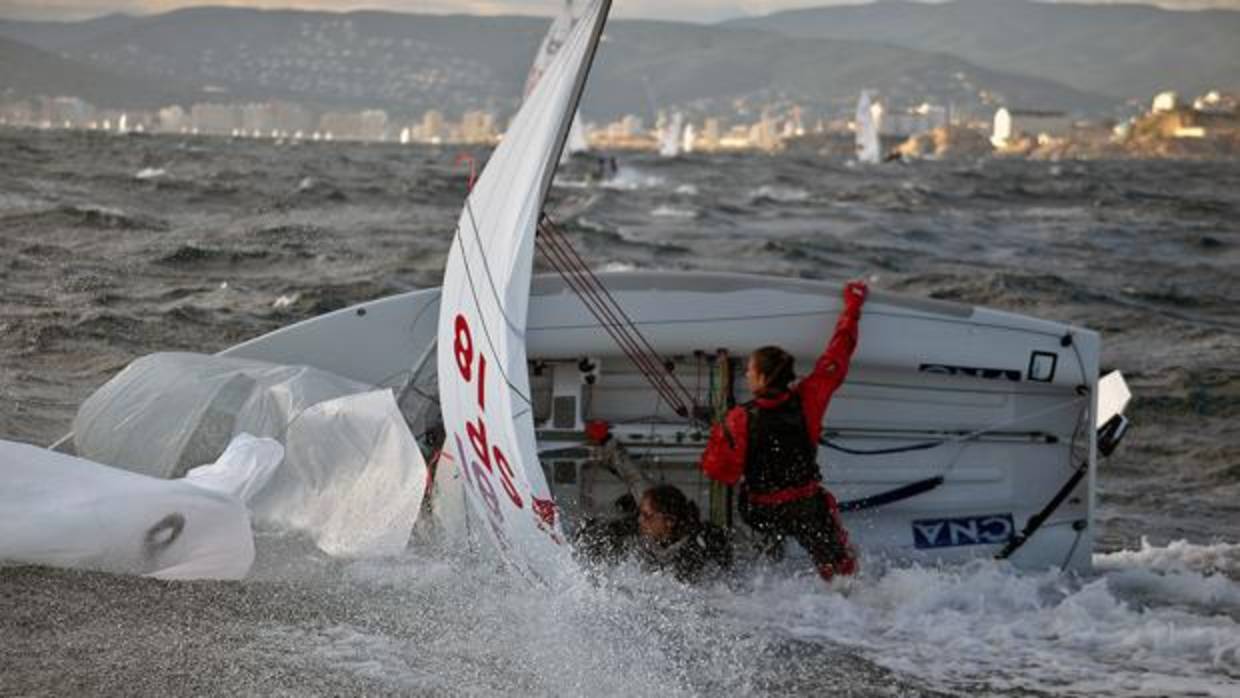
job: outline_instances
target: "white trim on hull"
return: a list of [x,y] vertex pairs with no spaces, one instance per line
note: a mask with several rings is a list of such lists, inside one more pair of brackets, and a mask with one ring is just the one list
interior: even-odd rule
[[[927,561],[955,561],[992,555],[1055,495],[1080,462],[1088,462],[1089,475],[1012,559],[1018,566],[1085,568],[1093,551],[1092,502],[1095,437],[1091,424],[1101,342],[1095,332],[1011,313],[875,292],[863,312],[860,343],[849,378],[833,402],[826,424],[833,441],[852,450],[883,450],[930,442],[943,444],[905,453],[859,455],[819,449],[828,483],[841,501],[855,501],[938,476],[944,483],[925,492],[880,507],[845,513],[845,521],[864,554]],[[530,360],[550,369],[530,383],[545,404],[538,433],[544,458],[549,481],[566,513],[601,506],[623,490],[617,481],[583,482],[585,454],[563,455],[580,446],[580,429],[585,419],[604,418],[614,422],[619,439],[660,464],[655,476],[671,479],[702,500],[708,491],[693,467],[703,436],[663,407],[594,319],[557,276],[541,276],[533,284],[526,342]],[[676,369],[689,387],[718,348],[727,348],[735,358],[765,344],[779,344],[793,352],[804,370],[821,350],[839,308],[839,288],[835,284],[740,275],[673,272],[621,272],[599,277],[661,355],[675,358]],[[429,289],[379,299],[308,320],[226,350],[225,355],[312,366],[373,385],[399,385],[436,336],[438,289]],[[577,364],[587,356],[594,369],[583,373]]]

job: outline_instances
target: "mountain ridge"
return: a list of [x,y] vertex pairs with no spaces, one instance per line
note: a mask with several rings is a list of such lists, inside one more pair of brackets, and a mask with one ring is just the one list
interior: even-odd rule
[[[449,113],[481,108],[503,113],[515,109],[529,64],[548,20],[528,17],[482,17],[467,15],[423,15],[367,10],[340,13],[199,6],[148,17],[121,16],[80,27],[72,23],[0,22],[0,37],[23,33],[63,59],[146,84],[155,92],[195,93],[200,101],[249,101],[280,97],[325,108],[374,106],[411,114],[434,108]],[[846,114],[861,88],[878,88],[891,99],[914,105],[922,100],[982,109],[988,101],[1093,112],[1106,111],[1113,101],[1044,79],[986,68],[949,54],[851,39],[790,38],[778,32],[741,27],[642,20],[617,20],[610,23],[581,107],[590,119],[611,118],[630,111],[652,118],[654,110],[675,107],[699,114],[731,110],[743,115],[769,105],[801,104],[822,114]],[[115,102],[131,96],[118,93],[107,98]]]
[[933,4],[894,0],[883,0],[871,4],[807,8],[727,21],[721,25],[765,30],[806,38],[865,37],[893,45],[923,50],[935,49],[1006,72],[1034,73],[1079,90],[1125,99],[1148,100],[1155,92],[1173,88],[1192,95],[1213,88],[1240,88],[1240,11],[1227,10],[1171,11],[1148,5],[1050,3],[1027,0],[962,0]]

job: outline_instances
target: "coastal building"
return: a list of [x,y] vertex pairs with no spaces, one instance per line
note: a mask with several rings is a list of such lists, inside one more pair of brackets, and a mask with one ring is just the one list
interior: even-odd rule
[[319,124],[319,129],[325,140],[361,140],[363,132],[363,121],[360,113],[354,112],[327,112],[320,117]]
[[445,122],[443,114],[437,110],[428,110],[424,115],[420,126],[416,129],[415,140],[432,143],[438,143],[442,141],[444,136],[444,124]]
[[81,98],[63,96],[44,101],[44,113],[41,120],[46,122],[49,126],[57,128],[82,128],[86,127],[97,118],[96,108]]
[[995,112],[991,140],[992,145],[996,148],[1002,149],[1010,146],[1019,140],[1028,139],[1040,143],[1053,139],[1066,137],[1073,129],[1073,120],[1065,113],[1060,111],[1013,109],[1002,107]]
[[1162,113],[1171,112],[1177,109],[1179,105],[1179,99],[1178,94],[1174,91],[1165,91],[1156,95],[1152,101],[1151,112],[1155,114]]
[[495,114],[487,111],[468,111],[463,115],[460,129],[461,135],[461,140],[467,143],[493,143],[497,138]]
[[195,133],[212,134],[231,134],[239,131],[241,124],[241,110],[237,106],[211,103],[196,103],[191,108],[191,128]]
[[378,109],[363,110],[359,115],[359,136],[360,140],[377,141],[385,141],[387,136],[388,116],[386,111]]
[[191,127],[191,121],[189,115],[180,105],[171,105],[158,110],[157,114],[156,127],[159,131],[171,133],[180,133],[187,132]]
[[949,112],[947,107],[926,103],[922,104],[907,110],[900,111],[893,109],[883,115],[880,132],[883,136],[905,138],[949,126]]

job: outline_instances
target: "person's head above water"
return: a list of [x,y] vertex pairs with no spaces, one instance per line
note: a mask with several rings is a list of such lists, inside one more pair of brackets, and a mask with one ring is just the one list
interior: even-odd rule
[[765,346],[753,352],[749,357],[746,374],[749,391],[755,396],[781,392],[788,389],[790,384],[796,378],[794,368],[794,357],[778,346]]
[[656,542],[667,544],[677,541],[687,533],[699,521],[699,514],[696,504],[689,500],[682,491],[674,486],[665,484],[652,487],[643,494],[638,509],[639,518],[638,523],[641,536]]

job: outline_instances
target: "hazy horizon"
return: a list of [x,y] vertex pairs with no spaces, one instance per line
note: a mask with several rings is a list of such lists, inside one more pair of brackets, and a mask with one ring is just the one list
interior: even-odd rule
[[[345,12],[368,9],[411,13],[551,16],[562,5],[561,0],[380,0],[6,0],[0,4],[0,18],[16,20],[76,21],[118,13],[137,15],[157,14],[195,6],[222,6]],[[618,18],[637,18],[696,22],[714,22],[741,17],[765,15],[788,10],[837,5],[867,4],[873,0],[693,0],[622,0],[613,5],[612,15]],[[1226,9],[1240,11],[1240,0],[1034,0],[1070,4],[1145,4],[1172,10]],[[949,0],[914,0],[922,2],[940,2]]]

